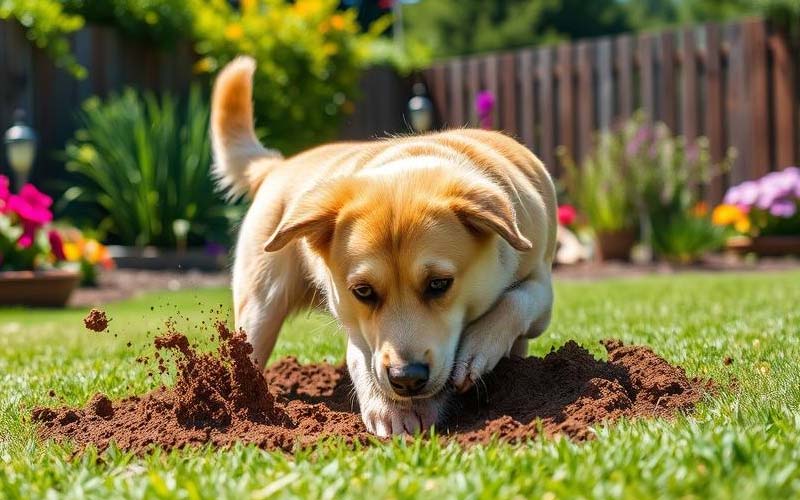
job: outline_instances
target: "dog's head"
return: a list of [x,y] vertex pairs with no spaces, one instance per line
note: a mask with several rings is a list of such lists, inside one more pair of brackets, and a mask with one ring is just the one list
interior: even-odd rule
[[324,262],[326,292],[330,307],[352,335],[359,336],[359,344],[367,346],[366,359],[371,360],[371,371],[377,386],[390,398],[399,399],[431,397],[441,391],[450,375],[461,333],[467,322],[488,309],[504,288],[502,259],[515,259],[513,249],[528,250],[532,245],[518,230],[512,203],[503,190],[483,176],[449,164],[417,165],[413,168],[395,168],[387,166],[378,173],[365,172],[332,180],[303,196],[300,202],[288,209],[279,226],[266,244],[266,251],[276,251],[298,238],[304,238],[308,249]]

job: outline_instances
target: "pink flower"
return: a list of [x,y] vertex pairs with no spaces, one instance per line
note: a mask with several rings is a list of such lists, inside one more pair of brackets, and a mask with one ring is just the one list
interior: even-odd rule
[[23,223],[27,223],[35,227],[39,227],[53,220],[52,213],[49,208],[52,204],[52,199],[39,191],[31,184],[26,184],[20,191],[18,195],[10,195],[8,199],[7,208],[10,211],[16,213]]
[[9,187],[9,181],[8,177],[0,175],[0,214],[5,213],[9,197],[11,195]]
[[558,218],[559,224],[564,226],[568,226],[572,225],[575,221],[577,217],[577,211],[573,206],[569,205],[560,205],[558,208]]
[[48,232],[48,237],[50,244],[52,253],[58,261],[62,261],[66,260],[63,245],[63,241],[58,231],[52,230]]
[[484,90],[477,93],[475,100],[475,104],[480,126],[485,129],[489,129],[492,128],[492,116],[496,100],[494,94],[489,90]]
[[30,247],[33,243],[33,234],[26,231],[23,235],[21,235],[17,242],[18,246],[22,249],[26,249]]

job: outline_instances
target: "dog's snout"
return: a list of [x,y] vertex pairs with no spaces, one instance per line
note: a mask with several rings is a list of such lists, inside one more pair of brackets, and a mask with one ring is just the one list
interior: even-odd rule
[[395,366],[389,366],[387,369],[388,378],[392,388],[398,396],[408,397],[418,394],[425,386],[429,378],[429,365],[422,363],[410,363],[405,365]]

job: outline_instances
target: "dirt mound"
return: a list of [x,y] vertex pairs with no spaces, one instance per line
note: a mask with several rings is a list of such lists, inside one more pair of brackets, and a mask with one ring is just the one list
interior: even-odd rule
[[109,320],[107,317],[105,312],[97,309],[91,309],[88,315],[83,320],[85,328],[95,332],[102,332],[106,330],[109,324]]
[[[225,447],[237,442],[253,443],[263,448],[289,451],[330,436],[342,437],[348,442],[366,443],[371,439],[361,421],[346,367],[327,364],[301,365],[293,357],[280,360],[262,374],[247,358],[252,351],[242,332],[232,333],[219,323],[219,346],[214,353],[198,353],[183,334],[172,331],[156,339],[156,348],[175,353],[178,381],[171,387],[161,387],[142,396],[133,396],[112,403],[106,396],[97,393],[84,408],[36,408],[32,413],[42,438],[72,439],[80,449],[91,444],[103,450],[113,441],[120,448],[141,453],[156,445],[169,449],[208,443]],[[589,427],[621,418],[667,417],[692,408],[704,395],[708,384],[687,377],[683,369],[671,365],[644,346],[624,346],[620,341],[604,341],[609,361],[598,360],[573,341],[543,357],[504,359],[479,387],[453,401],[447,421],[438,427],[443,439],[453,439],[463,444],[486,443],[494,437],[511,442],[527,439],[541,432],[549,435],[561,433],[578,440],[592,437]],[[163,356],[157,357],[162,368]]]

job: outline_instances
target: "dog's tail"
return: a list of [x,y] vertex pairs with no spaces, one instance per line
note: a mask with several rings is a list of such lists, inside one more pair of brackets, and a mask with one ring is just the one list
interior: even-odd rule
[[254,162],[268,158],[281,158],[278,152],[264,148],[256,137],[253,124],[252,77],[257,65],[252,57],[240,56],[228,64],[218,75],[213,90],[211,114],[211,133],[214,158],[213,175],[217,178],[219,186],[225,190],[232,196],[254,193],[263,178],[263,169],[255,167]]

